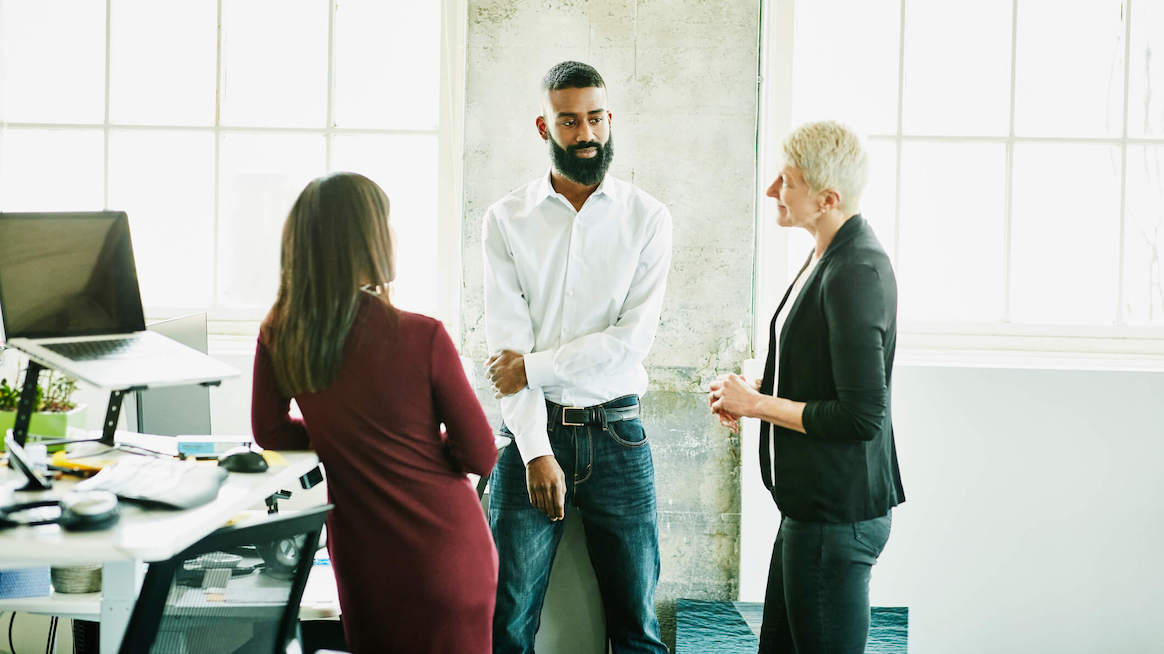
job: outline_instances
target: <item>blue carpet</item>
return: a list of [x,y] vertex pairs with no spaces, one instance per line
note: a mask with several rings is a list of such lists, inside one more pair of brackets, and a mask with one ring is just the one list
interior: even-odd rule
[[[677,603],[676,622],[676,654],[755,654],[758,646],[758,635],[762,619],[762,603],[711,601],[679,599]],[[908,607],[872,607],[871,612],[871,625],[866,654],[907,654]]]

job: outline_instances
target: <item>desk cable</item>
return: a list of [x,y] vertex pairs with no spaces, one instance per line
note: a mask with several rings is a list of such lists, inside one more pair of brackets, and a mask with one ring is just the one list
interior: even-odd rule
[[58,616],[52,616],[50,622],[49,632],[48,634],[45,653],[48,654],[53,654],[55,647],[57,633],[60,617]]

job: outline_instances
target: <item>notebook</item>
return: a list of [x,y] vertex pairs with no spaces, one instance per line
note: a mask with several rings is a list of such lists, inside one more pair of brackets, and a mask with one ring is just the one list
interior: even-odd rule
[[215,382],[239,375],[238,371],[194,349],[146,329],[127,216],[118,211],[58,213],[0,213],[0,314],[6,343],[41,364],[98,387],[116,390]]

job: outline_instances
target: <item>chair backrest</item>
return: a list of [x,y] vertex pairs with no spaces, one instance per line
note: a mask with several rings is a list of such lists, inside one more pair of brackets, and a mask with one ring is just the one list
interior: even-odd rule
[[326,505],[295,513],[273,515],[260,522],[219,529],[170,559],[150,564],[120,649],[121,654],[156,654],[176,652],[187,654],[221,654],[234,651],[284,653],[295,631],[301,597],[312,566],[320,531],[331,505]]

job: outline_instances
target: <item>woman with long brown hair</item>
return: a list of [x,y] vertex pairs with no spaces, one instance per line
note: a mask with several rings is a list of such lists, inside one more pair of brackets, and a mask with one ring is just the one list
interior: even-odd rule
[[[345,635],[352,652],[490,652],[498,558],[477,496],[464,473],[487,474],[497,460],[492,431],[464,372],[452,341],[438,320],[393,308],[386,289],[394,277],[394,253],[387,195],[372,181],[354,173],[339,173],[310,181],[294,205],[283,229],[280,282],[277,299],[261,328],[254,365],[252,428],[258,444],[273,449],[315,449],[327,471],[329,500],[336,506],[328,519],[328,546],[337,580]],[[288,410],[293,397],[304,417],[292,418]]]

